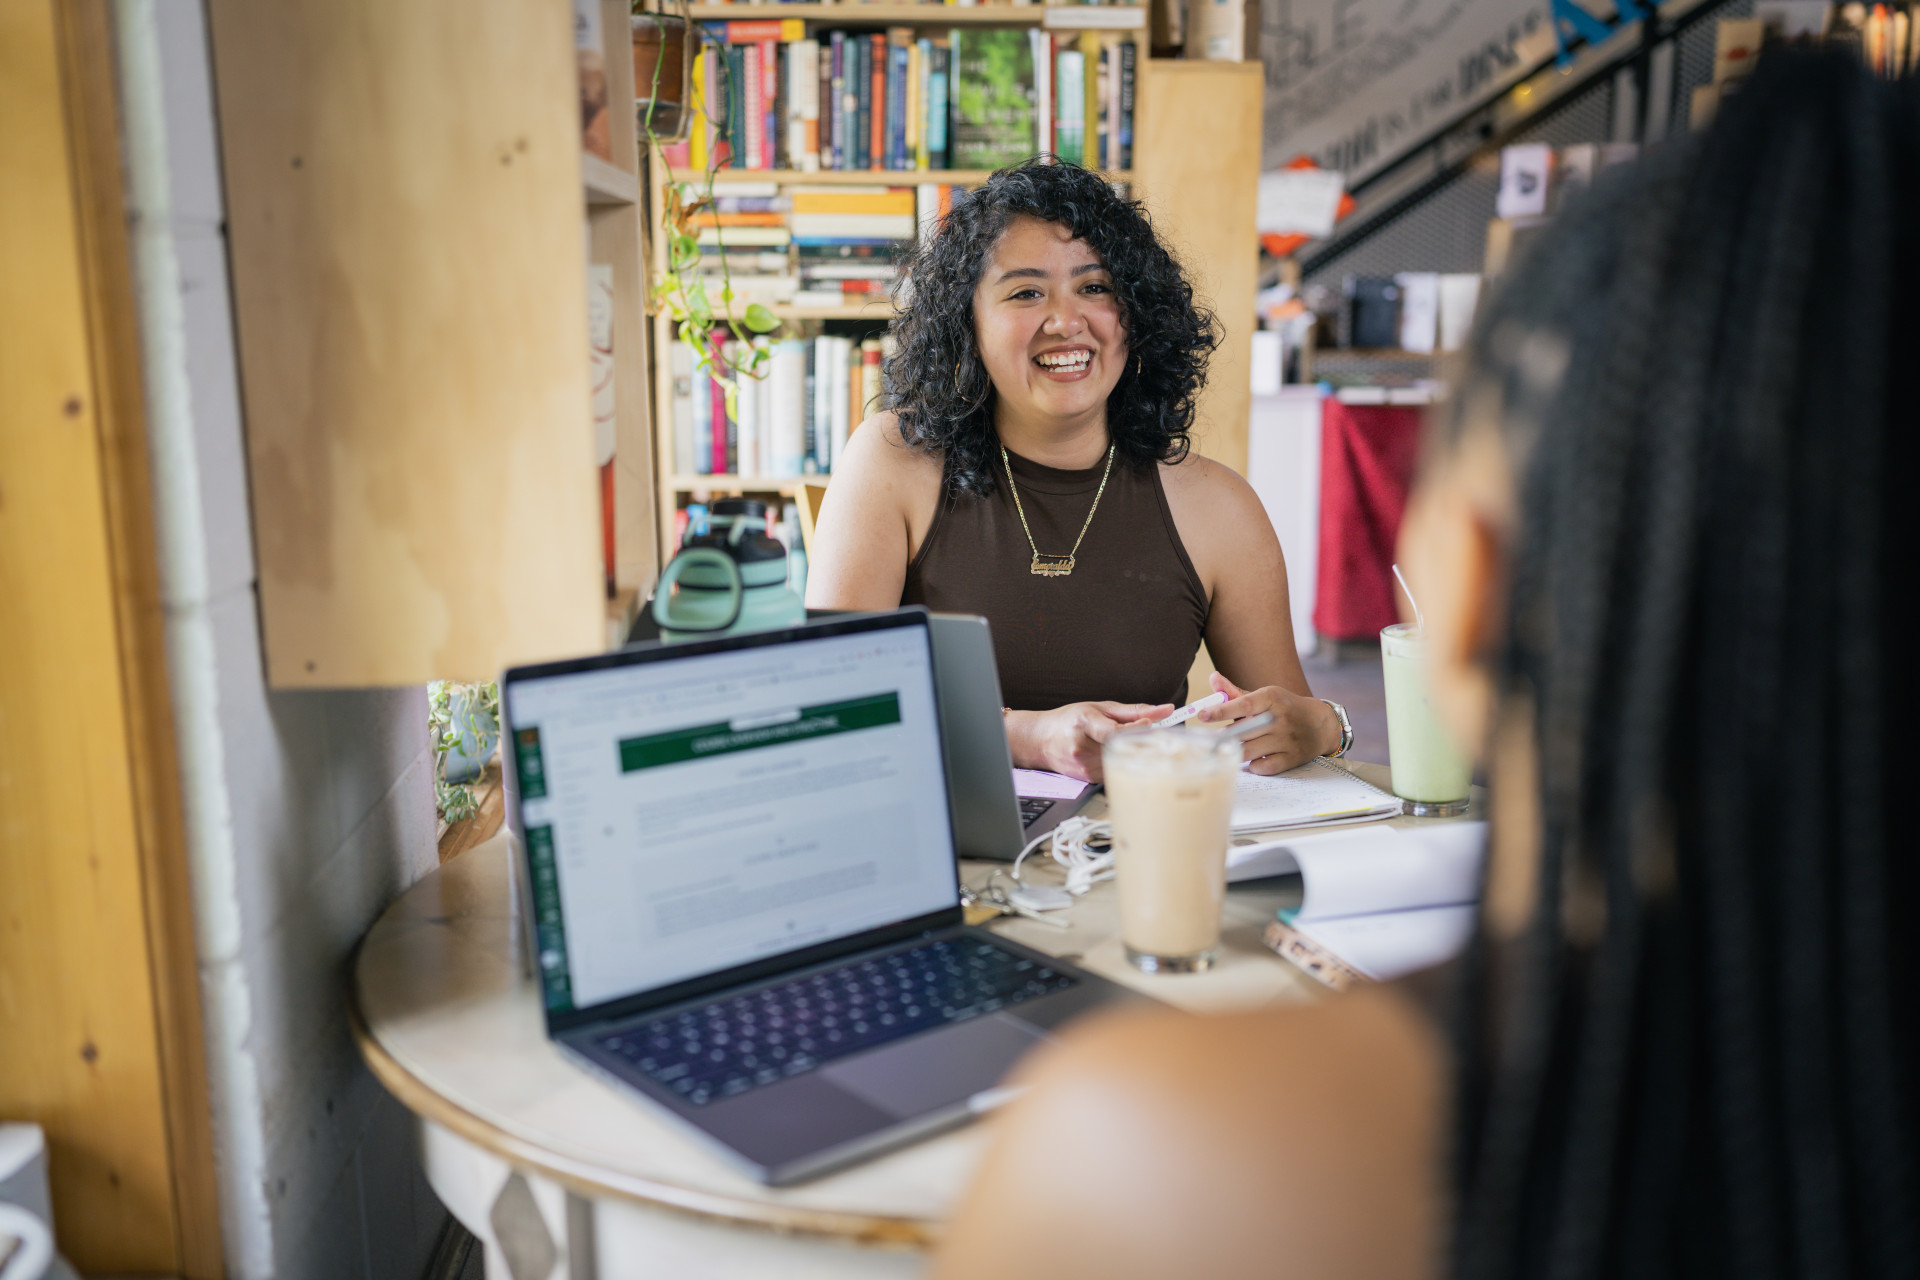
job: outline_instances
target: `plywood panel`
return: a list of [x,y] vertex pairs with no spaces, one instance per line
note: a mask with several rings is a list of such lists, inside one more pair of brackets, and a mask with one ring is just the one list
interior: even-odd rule
[[1198,450],[1245,473],[1251,405],[1250,370],[1258,255],[1255,210],[1261,146],[1262,64],[1149,59],[1140,78],[1134,159],[1135,182],[1159,229],[1188,270],[1197,294],[1217,313],[1225,337],[1212,362],[1211,377],[1198,405],[1195,440]]
[[[593,260],[614,266],[614,320],[616,416],[615,497],[616,585],[646,597],[657,578],[660,564],[657,515],[658,491],[654,461],[654,419],[645,297],[647,284],[643,203],[596,206],[589,210]],[[631,173],[638,167],[630,22],[626,0],[602,0],[609,96],[613,109],[611,138],[615,165]]]
[[0,671],[0,1107],[0,1114],[46,1126],[61,1248],[83,1271],[218,1275],[220,1266],[177,805],[172,775],[138,393],[115,144],[104,11],[93,0],[0,6],[0,308]]
[[212,0],[210,16],[222,135],[263,622],[270,682],[277,688],[412,684],[434,677],[489,679],[506,663],[594,651],[604,643],[598,488],[591,443],[576,70],[567,0],[476,7],[464,0]]

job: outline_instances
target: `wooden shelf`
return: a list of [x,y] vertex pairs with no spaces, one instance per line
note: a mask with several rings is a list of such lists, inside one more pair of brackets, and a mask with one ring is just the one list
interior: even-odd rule
[[984,4],[964,5],[899,3],[752,3],[744,4],[692,4],[691,15],[697,21],[772,19],[800,19],[813,22],[895,24],[960,25],[1044,25],[1050,29],[1144,29],[1146,9],[1142,6]]
[[870,305],[847,304],[837,305],[800,305],[796,304],[770,305],[768,309],[778,318],[785,320],[818,320],[837,319],[888,320],[895,314],[890,300]]
[[[751,183],[769,183],[780,185],[838,184],[908,186],[926,183],[967,186],[983,184],[991,175],[991,170],[822,170],[813,172],[786,170],[753,170],[726,168],[715,172],[715,186]],[[1135,179],[1131,170],[1116,170],[1103,173],[1110,181],[1131,182]]]
[[589,205],[638,204],[640,197],[639,180],[635,173],[622,169],[589,152],[582,152],[584,199]]
[[804,483],[826,483],[827,477],[823,475],[775,477],[746,477],[728,474],[698,475],[700,474],[669,476],[668,486],[673,492],[708,491],[793,493]]

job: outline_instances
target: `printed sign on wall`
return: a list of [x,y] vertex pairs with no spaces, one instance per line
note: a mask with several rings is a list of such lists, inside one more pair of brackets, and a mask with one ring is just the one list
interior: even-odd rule
[[1349,186],[1426,140],[1470,108],[1489,101],[1555,50],[1548,0],[1263,0],[1262,55],[1266,68],[1264,166],[1272,169],[1303,153],[1325,168],[1344,172]]

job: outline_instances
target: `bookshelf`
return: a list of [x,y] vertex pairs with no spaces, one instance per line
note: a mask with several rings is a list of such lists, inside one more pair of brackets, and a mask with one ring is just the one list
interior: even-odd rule
[[768,309],[777,317],[784,320],[809,320],[854,319],[888,320],[892,314],[891,298],[883,298],[869,305],[842,304],[838,306],[790,304],[771,304]]
[[[972,186],[985,182],[992,172],[988,170],[888,170],[734,170],[722,169],[715,176],[716,192],[728,185],[753,184],[798,185],[910,185],[926,183],[960,186]],[[1132,170],[1114,170],[1105,175],[1113,182],[1132,182]]]
[[1144,30],[1147,8],[1135,5],[993,4],[854,3],[695,4],[690,7],[694,21],[732,21],[772,18],[855,24],[1043,26],[1054,30]]
[[[1214,360],[1214,376],[1201,398],[1195,438],[1200,451],[1244,471],[1250,398],[1250,337],[1258,250],[1254,220],[1260,144],[1262,69],[1258,62],[1232,64],[1146,57],[1145,7],[1098,6],[793,3],[694,5],[695,20],[803,19],[807,33],[868,24],[940,29],[969,24],[1061,28],[1056,11],[1081,8],[1093,16],[1077,29],[1111,29],[1140,46],[1136,68],[1132,167],[1105,173],[1147,203],[1157,227],[1189,269],[1199,292],[1220,315],[1226,337]],[[674,393],[664,354],[673,338],[671,320],[659,309],[654,320],[654,415],[660,552],[671,555],[677,510],[694,494],[791,498],[803,483],[824,484],[829,476],[688,475],[675,470]],[[722,170],[715,175],[715,194],[725,197],[729,187],[978,185],[990,177],[989,170]],[[767,305],[785,323],[866,322],[860,331],[876,335],[892,314],[891,299],[881,294],[869,303]],[[664,179],[658,158],[652,158],[648,191],[651,231],[658,228]],[[653,252],[656,270],[665,264],[657,233]],[[1119,13],[1141,34],[1113,22]]]

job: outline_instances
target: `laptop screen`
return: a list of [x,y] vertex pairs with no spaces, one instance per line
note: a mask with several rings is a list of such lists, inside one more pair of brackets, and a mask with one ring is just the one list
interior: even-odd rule
[[666,648],[631,662],[509,680],[506,707],[513,736],[544,994],[551,1014],[583,1009],[955,906],[957,884],[927,628],[917,622],[681,656]]

